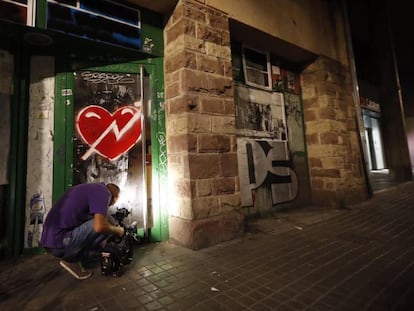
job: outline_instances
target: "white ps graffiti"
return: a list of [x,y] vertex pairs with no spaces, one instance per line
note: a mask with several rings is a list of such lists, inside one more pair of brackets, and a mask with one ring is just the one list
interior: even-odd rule
[[290,167],[291,163],[289,156],[287,141],[256,140],[245,138],[239,138],[237,143],[238,145],[238,158],[242,205],[245,206],[251,206],[253,202],[252,190],[256,189],[266,183],[271,189],[272,197],[272,203],[274,204],[291,201],[296,198],[298,191],[298,182],[296,174]]

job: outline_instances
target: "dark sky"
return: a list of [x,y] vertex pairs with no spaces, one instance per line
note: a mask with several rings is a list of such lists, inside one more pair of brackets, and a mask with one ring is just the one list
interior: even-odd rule
[[[376,67],[375,58],[378,47],[375,41],[375,33],[385,25],[389,26],[391,37],[394,43],[394,49],[398,66],[398,70],[402,81],[400,82],[407,84],[407,79],[411,79],[412,72],[414,67],[414,37],[413,28],[409,26],[410,22],[414,19],[414,15],[411,10],[411,1],[395,0],[346,0],[353,41],[354,53],[359,71],[364,78],[370,78],[374,79],[378,75]],[[388,33],[378,34],[384,37],[384,41],[390,37]],[[386,12],[386,17],[380,12]]]

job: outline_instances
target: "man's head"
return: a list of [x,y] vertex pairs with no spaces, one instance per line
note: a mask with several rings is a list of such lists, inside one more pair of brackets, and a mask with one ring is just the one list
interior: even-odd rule
[[120,193],[120,189],[117,185],[112,183],[107,183],[106,186],[110,192],[112,197],[111,198],[110,205],[113,205],[118,199]]

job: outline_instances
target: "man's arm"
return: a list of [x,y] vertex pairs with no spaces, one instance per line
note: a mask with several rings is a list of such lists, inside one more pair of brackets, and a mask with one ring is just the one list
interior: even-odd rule
[[124,228],[120,226],[115,226],[108,223],[106,216],[96,213],[94,215],[94,221],[93,225],[94,231],[98,233],[115,234],[121,237],[124,233]]

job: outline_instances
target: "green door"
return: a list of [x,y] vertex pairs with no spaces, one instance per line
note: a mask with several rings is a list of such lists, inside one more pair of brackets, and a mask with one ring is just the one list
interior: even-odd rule
[[162,67],[162,58],[143,61],[90,68],[73,72],[57,74],[55,108],[55,124],[53,194],[53,203],[59,198],[65,190],[75,184],[95,182],[116,183],[121,187],[121,198],[110,211],[115,212],[117,208],[127,208],[130,213],[125,222],[137,221],[139,233],[150,241],[162,241],[168,239],[168,213],[165,196],[161,197],[161,193],[166,193],[167,165],[165,133],[165,120]]

